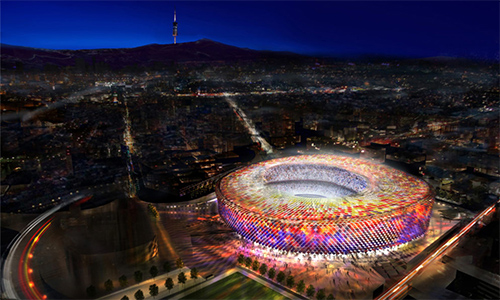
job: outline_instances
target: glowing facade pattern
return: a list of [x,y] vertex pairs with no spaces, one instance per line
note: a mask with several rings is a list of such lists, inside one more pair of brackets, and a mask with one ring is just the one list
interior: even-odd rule
[[265,246],[286,251],[325,254],[339,254],[363,252],[391,247],[406,243],[423,235],[428,227],[434,196],[428,185],[424,182],[403,172],[381,165],[362,160],[331,155],[309,155],[282,158],[261,162],[236,171],[223,178],[216,187],[220,215],[234,230],[247,239]]

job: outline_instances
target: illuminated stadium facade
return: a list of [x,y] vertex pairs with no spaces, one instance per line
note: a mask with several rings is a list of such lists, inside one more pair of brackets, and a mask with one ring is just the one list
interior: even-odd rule
[[332,155],[305,155],[288,157],[261,162],[238,170],[226,176],[217,184],[216,191],[220,215],[229,226],[246,239],[265,246],[280,250],[305,253],[333,254],[362,253],[397,246],[411,241],[423,235],[427,230],[434,198],[432,191],[425,182],[403,172],[381,165],[362,160]]

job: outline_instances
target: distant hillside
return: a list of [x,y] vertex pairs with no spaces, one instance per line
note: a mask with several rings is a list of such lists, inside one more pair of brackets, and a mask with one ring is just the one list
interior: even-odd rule
[[1,56],[2,70],[18,68],[31,69],[35,68],[41,69],[50,65],[60,67],[70,66],[79,69],[91,66],[92,70],[119,69],[130,66],[140,67],[167,66],[173,63],[208,63],[219,62],[223,63],[239,61],[273,61],[277,62],[284,61],[299,61],[309,58],[298,54],[288,52],[260,51],[236,47],[205,39],[197,41],[172,45],[174,44],[152,44],[134,48],[75,50],[55,50],[24,47],[1,44]]

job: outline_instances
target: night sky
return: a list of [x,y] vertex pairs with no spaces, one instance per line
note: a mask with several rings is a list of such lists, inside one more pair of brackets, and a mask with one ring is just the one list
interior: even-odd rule
[[53,49],[81,49],[135,47],[153,43],[164,44],[173,42],[172,33],[173,9],[177,7],[178,31],[178,42],[188,42],[206,38],[232,45],[254,49],[279,50],[308,54],[340,56],[366,54],[376,54],[419,57],[448,56],[488,59],[498,59],[499,45],[499,5],[498,1],[472,2],[442,1],[390,2],[286,2],[282,1],[270,2],[261,1],[241,2],[184,1],[178,2],[155,1],[149,2],[116,1],[108,2],[101,1],[85,2],[55,1],[51,2],[1,1],[1,42],[6,44]]

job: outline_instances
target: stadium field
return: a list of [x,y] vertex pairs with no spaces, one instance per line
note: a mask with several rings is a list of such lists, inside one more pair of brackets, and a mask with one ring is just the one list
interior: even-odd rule
[[289,299],[281,294],[253,280],[238,272],[237,272],[229,276],[196,292],[188,295],[181,299],[253,299],[280,300]]

